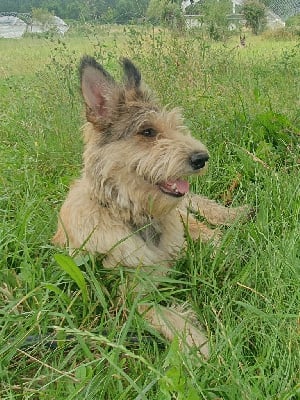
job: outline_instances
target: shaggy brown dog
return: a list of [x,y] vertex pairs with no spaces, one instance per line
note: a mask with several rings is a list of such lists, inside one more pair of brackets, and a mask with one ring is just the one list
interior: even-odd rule
[[[192,210],[198,213],[211,224],[228,224],[245,212],[245,208],[228,209],[204,197],[189,194],[189,185],[185,178],[190,175],[200,174],[209,158],[206,147],[199,141],[193,138],[184,124],[178,109],[168,111],[160,107],[150,91],[142,83],[139,71],[128,58],[123,60],[124,80],[123,84],[118,84],[108,72],[91,57],[87,56],[81,60],[80,70],[82,94],[85,101],[87,122],[84,129],[85,144],[83,172],[81,178],[73,184],[63,205],[60,214],[58,229],[53,241],[58,245],[67,246],[72,250],[80,248],[95,254],[105,254],[104,265],[111,268],[119,264],[131,267],[139,267],[144,266],[144,270],[153,274],[162,274],[174,261],[180,250],[184,247],[186,229],[192,238],[217,241],[219,233],[199,222],[191,215]],[[157,305],[141,304],[139,310],[150,324],[171,340],[176,336],[180,337],[183,345],[196,346],[205,357],[209,354],[206,336],[191,321],[188,315],[173,307],[168,308]],[[136,290],[147,290],[139,286]]]

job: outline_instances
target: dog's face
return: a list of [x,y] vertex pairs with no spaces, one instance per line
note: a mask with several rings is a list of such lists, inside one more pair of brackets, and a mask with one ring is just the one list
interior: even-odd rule
[[88,122],[85,129],[86,148],[84,156],[85,164],[85,175],[91,182],[96,196],[104,203],[118,202],[118,207],[132,208],[142,203],[149,203],[153,209],[164,211],[169,207],[174,207],[180,198],[188,192],[189,188],[188,182],[184,178],[190,175],[201,173],[209,157],[205,146],[199,141],[191,137],[178,109],[170,111],[160,108],[148,89],[142,86],[140,71],[127,59],[123,59],[124,83],[120,86],[92,57],[83,57],[80,68],[82,93],[86,104],[86,116]]

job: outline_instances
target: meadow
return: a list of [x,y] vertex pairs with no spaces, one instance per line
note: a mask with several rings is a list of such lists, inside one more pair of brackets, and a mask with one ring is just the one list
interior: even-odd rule
[[[300,400],[300,68],[300,42],[295,39],[268,35],[255,37],[247,34],[247,48],[238,48],[238,35],[223,43],[212,43],[199,32],[179,34],[162,29],[127,27],[84,27],[63,37],[28,37],[18,40],[0,39],[0,48],[0,399],[199,400]],[[211,355],[207,361],[179,350],[177,340],[170,344],[150,329],[136,311],[138,300],[130,291],[127,298],[117,298],[118,284],[126,282],[126,270],[120,267],[113,271],[104,270],[100,259],[85,255],[70,258],[65,250],[52,247],[51,240],[56,228],[57,215],[71,182],[80,175],[82,147],[81,129],[84,115],[78,80],[77,67],[80,57],[86,53],[93,55],[118,77],[118,57],[127,55],[140,67],[144,80],[156,91],[163,105],[181,106],[190,131],[208,146],[211,156],[207,175],[191,180],[192,189],[229,206],[249,204],[256,209],[255,219],[223,229],[222,245],[216,250],[209,244],[188,241],[188,249],[177,262],[172,273],[149,296],[149,300],[165,303],[189,301],[209,335]]]

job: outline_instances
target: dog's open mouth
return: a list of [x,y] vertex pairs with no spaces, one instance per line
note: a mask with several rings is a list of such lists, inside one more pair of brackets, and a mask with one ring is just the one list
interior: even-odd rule
[[159,189],[164,193],[175,197],[181,197],[188,193],[189,189],[189,184],[187,181],[183,180],[176,180],[172,181],[168,181],[158,184]]

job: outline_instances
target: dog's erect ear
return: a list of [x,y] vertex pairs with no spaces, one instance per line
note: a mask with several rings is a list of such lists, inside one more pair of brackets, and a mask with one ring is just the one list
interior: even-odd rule
[[121,60],[123,67],[125,84],[128,89],[139,89],[141,81],[141,74],[140,72],[130,60],[126,58],[125,58]]
[[89,56],[86,56],[82,58],[79,69],[80,75],[82,92],[87,108],[87,119],[92,122],[94,122],[100,117],[104,117],[108,116],[110,107],[111,109],[113,98],[113,91],[116,86],[115,82],[111,75],[99,64],[97,63],[95,59]]

